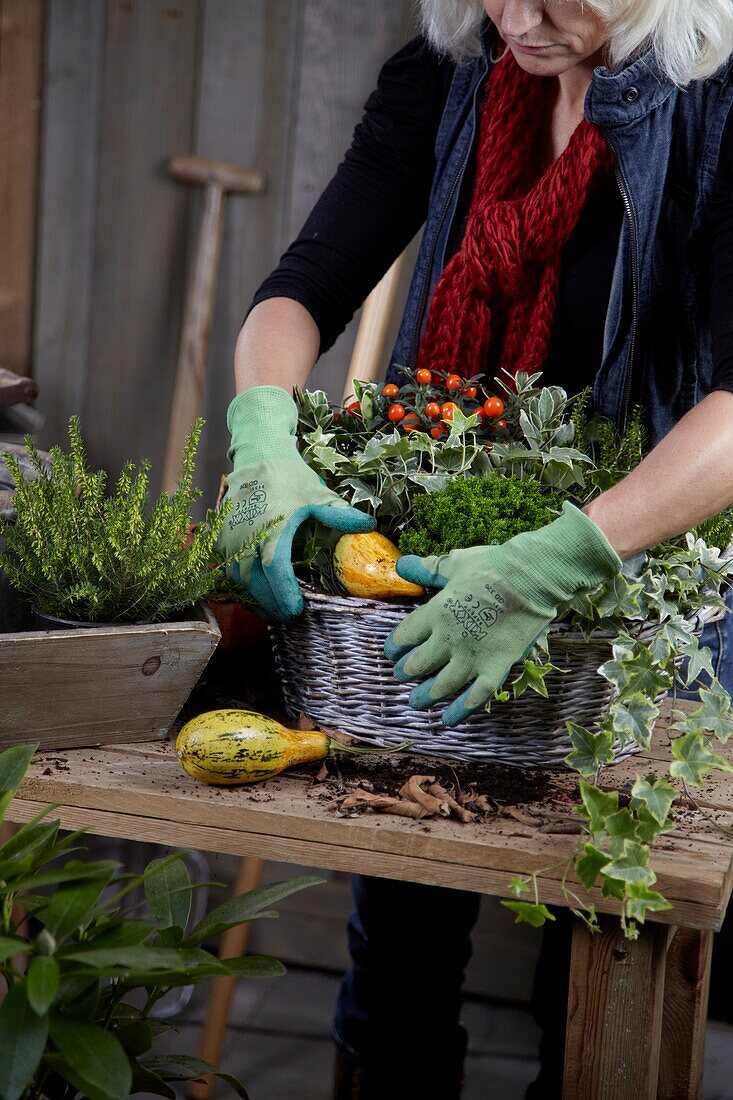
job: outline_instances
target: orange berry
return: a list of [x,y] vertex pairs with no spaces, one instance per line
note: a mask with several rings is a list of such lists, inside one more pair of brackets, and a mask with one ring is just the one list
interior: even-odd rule
[[353,401],[345,406],[345,411],[353,415],[361,415],[361,407],[359,401]]
[[432,375],[429,370],[422,368],[416,372],[416,381],[421,385],[429,385],[432,380]]
[[491,396],[484,403],[484,409],[487,415],[492,418],[502,417],[505,409],[504,403],[499,397]]
[[463,389],[462,396],[469,398],[476,398],[477,394],[477,387],[473,386],[470,386]]
[[445,433],[446,429],[441,425],[431,427],[430,432],[431,436],[436,440],[439,440]]
[[399,387],[392,383],[390,383],[383,386],[382,391],[382,395],[389,398],[397,396],[399,392]]
[[441,407],[439,403],[435,402],[429,402],[424,408],[425,415],[431,419],[438,419],[441,415]]
[[441,419],[451,421],[454,419],[454,412],[458,406],[453,402],[447,402],[441,406]]
[[419,418],[415,413],[409,413],[404,418],[401,423],[402,428],[407,432],[410,432],[420,428],[421,426]]
[[405,416],[405,409],[403,405],[398,403],[391,404],[387,412],[388,419],[394,423],[402,421]]
[[451,374],[447,377],[445,384],[446,389],[453,391],[461,389],[463,384],[462,380],[459,375]]

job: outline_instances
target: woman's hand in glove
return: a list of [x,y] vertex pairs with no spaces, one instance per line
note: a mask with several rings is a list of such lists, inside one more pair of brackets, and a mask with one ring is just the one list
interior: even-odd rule
[[526,653],[542,630],[557,616],[558,607],[579,591],[592,589],[619,570],[622,562],[598,526],[567,501],[559,518],[537,531],[523,533],[498,546],[483,546],[453,551],[440,557],[404,556],[397,561],[397,573],[408,581],[442,589],[431,600],[415,609],[395,627],[385,642],[384,654],[395,663],[394,675],[401,681],[423,680],[411,693],[410,706],[422,710],[463,690],[444,710],[442,721],[445,726],[455,725],[483,706],[503,684],[513,664]]
[[241,551],[244,543],[253,540],[259,530],[277,520],[257,552],[245,551],[226,567],[231,580],[245,585],[269,619],[284,622],[299,615],[303,607],[302,595],[293,571],[291,558],[293,539],[299,526],[311,517],[340,532],[366,532],[374,529],[375,521],[371,516],[352,507],[330,490],[300,456],[296,446],[297,408],[291,396],[277,386],[259,386],[245,391],[233,399],[227,413],[227,425],[232,436],[228,456],[234,467],[225,497],[234,506],[226,517],[219,541],[220,550],[229,558]]

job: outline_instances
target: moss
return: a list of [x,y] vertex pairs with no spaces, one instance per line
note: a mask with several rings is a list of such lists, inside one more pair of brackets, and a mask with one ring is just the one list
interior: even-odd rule
[[400,536],[399,548],[402,553],[422,556],[445,553],[451,550],[479,545],[499,544],[519,533],[538,529],[555,519],[559,513],[563,497],[543,488],[536,482],[509,476],[494,475],[482,477],[460,477],[452,479],[442,490],[416,498],[409,524]]

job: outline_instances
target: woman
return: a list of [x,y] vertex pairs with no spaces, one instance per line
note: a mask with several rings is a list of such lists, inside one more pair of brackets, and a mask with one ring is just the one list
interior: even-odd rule
[[[733,502],[733,237],[732,5],[724,0],[421,0],[423,32],[385,64],[347,155],[297,238],[255,297],[236,345],[236,396],[229,409],[232,513],[222,543],[234,554],[253,515],[282,515],[258,557],[236,570],[271,617],[287,621],[303,607],[289,561],[293,534],[310,514],[340,530],[366,530],[370,520],[328,491],[297,455],[292,385],[301,385],[380,276],[425,221],[423,241],[387,378],[399,378],[399,365],[433,365],[461,372],[543,369],[543,380],[574,392],[591,383],[597,409],[621,425],[633,404],[643,404],[652,451],[635,472],[580,511],[569,508],[549,526],[496,547],[454,552],[447,563],[403,558],[402,574],[441,589],[396,629],[385,647],[398,677],[419,682],[410,700],[418,708],[449,697],[444,720],[451,725],[481,705],[565,597],[596,583],[637,551],[690,528]],[[458,1023],[461,984],[478,907],[477,895],[353,876],[356,911],[348,924],[353,966],[344,979],[335,1019],[337,1097],[456,1097],[466,1036]],[[538,991],[549,990],[543,1075],[532,1096],[560,1096],[563,954],[556,944],[545,954]],[[450,615],[449,592],[469,581],[496,621],[483,643],[470,649]],[[733,689],[728,621],[709,635],[721,679]]]

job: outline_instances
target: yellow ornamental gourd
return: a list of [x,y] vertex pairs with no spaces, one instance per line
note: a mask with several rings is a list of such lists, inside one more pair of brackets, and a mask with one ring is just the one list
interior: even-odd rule
[[217,785],[233,785],[257,782],[272,777],[292,766],[322,759],[328,755],[332,739],[322,732],[290,729],[273,719],[256,712],[238,709],[223,709],[204,713],[192,719],[181,728],[176,741],[176,754],[184,769],[193,777],[206,783]]
[[346,534],[338,541],[333,554],[335,572],[340,582],[348,593],[353,596],[377,600],[404,597],[417,597],[425,594],[422,586],[406,581],[398,575],[395,566],[401,552],[388,538],[377,532],[361,534]]

